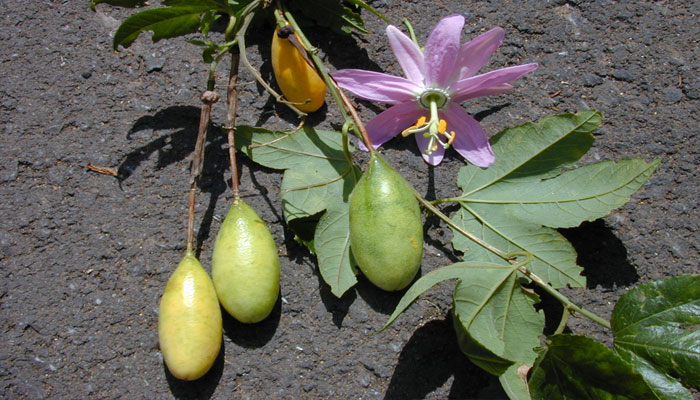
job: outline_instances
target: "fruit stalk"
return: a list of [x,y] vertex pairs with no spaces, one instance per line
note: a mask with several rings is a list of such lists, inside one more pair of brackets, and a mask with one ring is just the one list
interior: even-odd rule
[[[207,89],[200,97],[203,104],[202,106],[198,131],[190,174],[190,185],[188,207],[187,234],[187,240],[186,249],[191,252],[194,248],[194,214],[197,183],[203,169],[204,151],[204,144],[207,130],[209,125],[212,105],[218,101],[219,97],[217,93]],[[207,86],[212,87],[212,79],[211,75]]]
[[237,86],[240,54],[236,48],[231,48],[231,65],[229,73],[227,89],[227,102],[226,125],[229,149],[228,148],[231,170],[232,189],[235,203],[240,197],[239,183],[235,143],[235,123],[238,99],[237,94]]

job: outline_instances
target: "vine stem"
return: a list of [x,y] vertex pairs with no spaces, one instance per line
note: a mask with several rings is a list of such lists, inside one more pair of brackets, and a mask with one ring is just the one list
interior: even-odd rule
[[424,198],[414,189],[413,190],[415,196],[420,203],[427,209],[445,222],[449,226],[487,250],[495,254],[506,261],[511,262],[512,258],[506,253],[493,246],[457,225],[453,220],[443,213],[429,201]]
[[542,280],[541,278],[523,266],[520,266],[518,270],[559,301],[560,301],[569,312],[573,311],[583,315],[608,329],[612,329],[609,321],[575,304],[565,296]]
[[[370,152],[376,151],[371,142],[367,131],[358,114],[356,109],[342,90],[327,72],[321,59],[317,56],[316,51],[308,51],[316,69],[321,75],[346,120],[344,127],[345,131],[351,122],[354,128],[358,131],[363,142]],[[513,252],[508,254],[493,246],[457,225],[453,220],[443,213],[431,202],[422,197],[417,191],[413,189],[415,196],[424,207],[444,221],[448,225],[458,232],[499,257],[510,263],[516,263]],[[610,322],[575,304],[531,271],[521,265],[518,270],[554,297],[564,305],[567,314],[572,311],[580,313],[597,323],[609,329],[611,328]],[[302,43],[306,49],[314,49],[299,27],[291,14],[287,10],[281,11],[278,5],[275,15],[278,22],[289,21]],[[566,323],[567,316],[562,319],[562,324]],[[441,200],[434,203],[439,204]],[[348,140],[344,136],[344,141]]]
[[346,122],[352,121],[354,127],[357,131],[364,144],[370,152],[374,152],[375,149],[370,140],[369,135],[356,109],[342,89],[338,86],[336,81],[330,76],[322,61],[315,50],[301,30],[291,13],[287,11],[282,11],[278,8],[274,13],[278,21],[288,21],[290,25],[294,28],[296,34],[306,49],[314,49],[307,52],[310,56],[315,68],[320,74],[335,101],[338,105],[341,112]]
[[[599,316],[575,304],[565,296],[548,284],[541,278],[523,265],[517,270],[530,279],[536,284],[563,304],[568,312],[577,312],[583,315],[597,323],[609,329],[611,328],[610,322]],[[457,225],[453,220],[443,213],[431,202],[422,197],[414,188],[415,196],[424,207],[441,219],[449,226],[458,232],[487,250],[495,254],[499,257],[510,263],[515,263],[512,252],[508,254],[493,246]]]

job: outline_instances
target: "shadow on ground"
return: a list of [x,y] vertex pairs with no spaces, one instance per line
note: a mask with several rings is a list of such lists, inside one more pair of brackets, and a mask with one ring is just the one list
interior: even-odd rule
[[223,342],[221,348],[216,360],[211,368],[204,376],[197,380],[193,381],[185,381],[178,379],[171,374],[163,361],[163,369],[171,392],[174,397],[178,399],[207,399],[211,398],[218,385],[223,373],[224,363],[224,346]]
[[584,222],[579,227],[559,230],[562,235],[572,243],[578,255],[577,262],[584,269],[583,274],[587,279],[587,288],[594,288],[599,285],[608,289],[615,288],[619,286],[629,286],[640,280],[635,267],[628,262],[627,251],[620,239],[615,236],[611,229],[605,224],[604,220],[597,220],[592,222]]
[[470,362],[459,349],[450,314],[443,320],[433,320],[418,328],[404,347],[399,357],[398,363],[391,378],[385,399],[418,399],[423,398],[445,384],[450,377],[454,377],[448,398],[476,398],[479,394],[477,390],[486,386],[490,378],[488,374]]

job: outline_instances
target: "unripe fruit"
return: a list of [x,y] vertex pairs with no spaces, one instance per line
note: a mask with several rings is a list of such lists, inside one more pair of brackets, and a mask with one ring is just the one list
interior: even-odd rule
[[271,46],[271,61],[275,77],[279,87],[287,100],[293,103],[300,110],[307,113],[317,111],[323,104],[325,99],[326,87],[324,82],[315,70],[305,60],[297,48],[287,39],[279,36],[280,27],[276,27]]
[[272,235],[265,224],[253,209],[242,200],[236,200],[231,207],[219,231],[214,247],[212,258],[212,277],[218,298],[226,311],[237,320],[244,323],[256,323],[266,318],[273,309],[278,297],[280,273],[277,251]]
[[371,282],[382,289],[390,291],[401,290],[410,284],[420,267],[423,248],[423,230],[420,210],[410,185],[377,154],[373,151],[366,171],[352,192],[349,211],[351,251],[360,269]]
[[190,250],[185,255],[169,279],[160,301],[158,323],[159,345],[168,369],[176,378],[184,380],[194,380],[203,376],[212,366],[220,350],[222,338],[222,318],[219,303],[211,279]]

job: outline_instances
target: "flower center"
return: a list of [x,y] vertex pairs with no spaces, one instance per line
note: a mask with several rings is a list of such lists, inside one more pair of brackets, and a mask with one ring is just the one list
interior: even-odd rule
[[[449,96],[443,97],[435,96],[426,98],[428,105],[427,107],[430,111],[430,119],[428,120],[425,116],[421,116],[414,125],[402,131],[402,136],[406,137],[412,134],[421,134],[425,137],[430,139],[427,147],[424,151],[428,156],[438,149],[438,145],[442,146],[444,149],[448,149],[454,141],[456,134],[454,131],[447,132],[447,121],[439,118],[440,100],[443,106],[449,102]],[[438,93],[441,96],[445,93]],[[443,141],[442,137],[446,138]]]
[[439,88],[428,88],[416,96],[416,101],[422,108],[426,109],[430,109],[432,104],[436,104],[438,109],[442,109],[446,107],[449,103],[451,99],[450,94],[446,90]]

